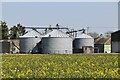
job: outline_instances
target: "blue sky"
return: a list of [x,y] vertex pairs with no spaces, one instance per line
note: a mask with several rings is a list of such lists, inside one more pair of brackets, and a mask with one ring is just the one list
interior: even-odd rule
[[113,31],[117,30],[118,26],[118,7],[117,2],[44,2],[23,2],[3,2],[2,5],[2,20],[6,21],[8,24],[8,25],[12,26],[18,23],[20,23],[26,26],[47,26],[51,24],[51,25],[55,25],[57,23],[61,24],[61,25],[70,27],[71,28],[77,29],[89,27],[89,31],[91,32],[95,32],[104,33],[108,31]]
[[120,0],[0,0],[3,2],[118,2]]
[[2,3],[0,3],[0,20],[2,20]]

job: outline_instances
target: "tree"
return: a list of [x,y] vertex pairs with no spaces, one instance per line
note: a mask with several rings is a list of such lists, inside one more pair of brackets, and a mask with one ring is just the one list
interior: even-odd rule
[[91,37],[96,38],[100,36],[97,32],[90,32],[92,33],[88,33]]
[[0,28],[2,33],[0,33],[1,34],[3,35],[0,35],[2,38],[0,39],[8,39],[9,35],[9,31],[8,26],[6,23],[7,22],[0,21]]
[[24,36],[22,35],[26,34],[25,26],[24,28],[21,24],[17,24],[18,32],[19,36]]
[[15,39],[19,38],[18,35],[18,30],[16,26],[12,26],[14,27],[10,28],[10,39]]
[[13,39],[18,39],[20,37],[18,36],[23,36],[26,32],[25,28],[20,24],[16,24],[18,25],[12,27],[10,30],[10,38]]

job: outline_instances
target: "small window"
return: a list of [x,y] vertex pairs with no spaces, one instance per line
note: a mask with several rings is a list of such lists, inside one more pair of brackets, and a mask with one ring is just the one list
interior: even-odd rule
[[35,36],[35,38],[38,38],[38,36]]
[[51,37],[51,35],[48,36]]
[[65,50],[65,53],[68,53],[68,50]]

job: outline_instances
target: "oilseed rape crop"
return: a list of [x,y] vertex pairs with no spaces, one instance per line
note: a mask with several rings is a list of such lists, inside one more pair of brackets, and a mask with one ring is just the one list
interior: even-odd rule
[[120,75],[118,72],[120,68],[118,66],[118,54],[69,54],[65,55],[55,54],[20,54],[12,55],[14,54],[3,54],[2,57],[2,63],[1,61],[2,66],[2,70],[1,72],[2,78],[119,78],[120,76]]

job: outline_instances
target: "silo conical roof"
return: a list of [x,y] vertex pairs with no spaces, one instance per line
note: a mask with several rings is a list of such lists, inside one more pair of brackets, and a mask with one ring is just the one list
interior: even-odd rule
[[68,37],[70,36],[66,34],[60,30],[54,30],[50,32],[44,36],[42,37]]
[[90,36],[84,33],[83,33],[79,35],[75,38],[94,38]]
[[30,31],[24,35],[22,36],[20,36],[20,38],[29,37],[37,37],[35,36],[40,37],[40,34],[37,32],[33,30]]

